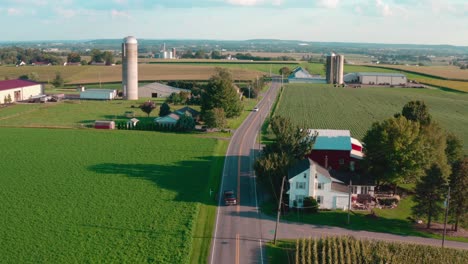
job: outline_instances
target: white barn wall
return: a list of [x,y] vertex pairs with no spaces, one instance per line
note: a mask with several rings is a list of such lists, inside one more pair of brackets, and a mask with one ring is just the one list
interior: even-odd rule
[[0,91],[0,103],[5,103],[4,100],[8,95],[8,94],[11,96],[12,102],[15,102],[15,98],[14,95],[16,91],[20,91],[21,93],[20,101],[24,100],[28,100],[30,97],[39,95],[43,94],[44,90],[42,84],[39,84],[35,85],[16,88]]

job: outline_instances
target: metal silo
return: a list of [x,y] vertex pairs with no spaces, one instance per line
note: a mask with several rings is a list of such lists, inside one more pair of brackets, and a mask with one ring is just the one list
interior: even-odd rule
[[335,67],[335,54],[333,53],[326,57],[326,77],[327,83],[332,84],[334,83],[335,77],[334,71]]
[[124,99],[131,100],[138,100],[138,47],[136,38],[132,36],[127,36],[129,37],[124,38],[122,46],[122,83],[124,94]]
[[336,58],[335,68],[336,66],[335,78],[336,82],[335,83],[340,85],[344,83],[343,80],[344,62],[344,55],[338,55],[334,58]]

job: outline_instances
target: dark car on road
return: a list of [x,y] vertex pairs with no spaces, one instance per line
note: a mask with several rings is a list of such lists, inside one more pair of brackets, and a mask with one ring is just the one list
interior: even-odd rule
[[225,204],[226,205],[235,205],[237,204],[237,200],[235,194],[233,190],[225,190],[223,193]]

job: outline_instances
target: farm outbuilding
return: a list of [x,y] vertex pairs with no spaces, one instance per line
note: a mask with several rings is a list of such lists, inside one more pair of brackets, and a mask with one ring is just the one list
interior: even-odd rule
[[314,144],[312,152],[307,156],[311,159],[327,169],[331,168],[337,170],[345,168],[353,171],[359,168],[359,161],[363,159],[364,156],[363,151],[363,146],[359,140],[352,138],[349,130],[316,129],[309,129],[309,134],[312,135],[317,131],[318,135]]
[[96,120],[95,123],[94,128],[99,129],[115,129],[115,122],[113,121],[102,121]]
[[19,79],[15,80],[10,80],[0,81],[0,103],[6,103],[4,99],[7,99],[7,103],[11,98],[10,102],[16,102],[25,100],[29,100],[32,97],[43,95],[44,91],[44,86],[42,84],[27,80],[22,80]]
[[187,92],[190,93],[191,91],[187,89],[183,89],[170,86],[161,83],[155,82],[153,83],[147,84],[141,87],[139,87],[139,97],[142,98],[163,98],[168,97],[173,93]]
[[407,81],[406,75],[398,73],[384,73],[374,72],[372,73],[361,72],[357,73],[351,73],[344,76],[345,82],[348,83],[357,83],[367,85],[396,85],[394,86],[406,85]]
[[322,84],[326,83],[326,79],[322,77],[319,75],[313,75],[308,72],[308,71],[301,67],[296,67],[293,71],[288,77],[288,82],[291,83],[322,83]]
[[80,99],[84,99],[101,100],[112,100],[117,96],[117,92],[116,90],[106,89],[84,89],[86,90],[80,92]]

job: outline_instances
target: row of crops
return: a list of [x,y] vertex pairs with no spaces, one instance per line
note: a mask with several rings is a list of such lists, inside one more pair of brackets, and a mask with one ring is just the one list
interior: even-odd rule
[[465,263],[468,258],[468,251],[464,250],[449,249],[445,249],[437,247],[399,243],[394,243],[371,240],[359,240],[352,237],[329,237],[318,239],[303,239],[295,241],[294,256],[293,263],[300,264],[337,264],[341,263],[345,264],[358,263],[420,263],[449,263],[454,264],[461,263]]
[[[289,84],[285,88],[280,100],[278,108],[275,114],[291,118],[292,121],[302,127],[320,129],[341,129],[350,130],[353,137],[361,139],[374,122],[383,120],[392,117],[395,113],[400,112],[405,104],[412,100],[422,100],[428,105],[429,110],[435,121],[439,122],[446,129],[462,138],[464,142],[468,142],[468,94],[461,94],[446,92],[438,90],[407,88],[384,88],[380,87],[362,88],[336,88],[328,85],[310,84]],[[468,153],[468,144],[465,144],[465,153]]]

